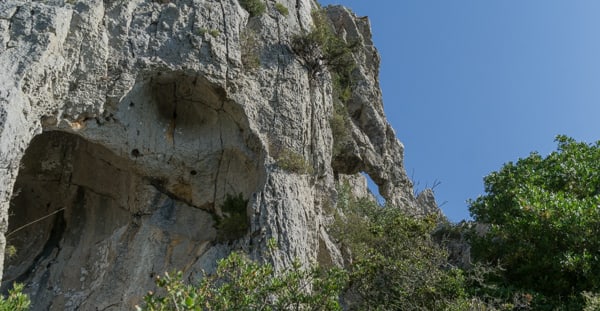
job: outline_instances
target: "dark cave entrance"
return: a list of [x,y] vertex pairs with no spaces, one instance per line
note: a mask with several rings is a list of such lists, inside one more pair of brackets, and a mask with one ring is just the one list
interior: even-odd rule
[[171,73],[139,80],[108,119],[96,119],[92,127],[80,129],[78,135],[58,130],[45,132],[32,139],[22,159],[9,208],[9,223],[2,289],[6,291],[14,281],[25,283],[25,292],[32,298],[32,309],[47,310],[132,309],[155,284],[154,277],[168,271],[181,270],[189,276],[199,275],[220,256],[219,238],[220,232],[215,220],[226,197],[240,194],[248,201],[264,181],[264,156],[260,142],[249,129],[243,109],[199,77]]
[[[61,253],[67,253],[73,256],[90,256],[91,254],[80,254],[81,244],[93,244],[103,239],[117,228],[124,226],[130,221],[131,215],[127,208],[129,189],[137,177],[128,171],[128,160],[117,157],[104,147],[87,141],[75,135],[56,131],[51,131],[36,136],[31,142],[22,160],[9,209],[9,225],[7,233],[7,254],[5,259],[3,287],[9,286],[13,281],[26,282],[35,279],[37,288],[30,288],[33,292],[50,289],[53,285],[46,283],[47,273],[39,270],[55,269],[55,262]],[[91,217],[97,218],[92,222],[85,219]],[[85,239],[94,236],[95,241]],[[92,230],[92,235],[83,233]],[[51,271],[62,274],[66,271]]]

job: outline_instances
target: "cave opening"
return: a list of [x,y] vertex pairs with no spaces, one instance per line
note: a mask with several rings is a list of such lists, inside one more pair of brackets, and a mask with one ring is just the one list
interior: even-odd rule
[[215,216],[223,217],[220,209],[228,195],[241,195],[245,203],[239,214],[247,213],[253,197],[264,181],[264,156],[260,142],[250,130],[243,110],[203,79],[174,73],[145,78],[137,82],[111,114],[111,120],[97,119],[77,130],[53,128],[45,131],[32,139],[22,159],[9,208],[9,222],[2,288],[5,292],[15,282],[25,283],[25,293],[31,297],[33,309],[47,310],[132,309],[155,284],[153,277],[167,271],[182,270],[186,276],[199,275],[221,255],[222,229],[216,223]]
[[[90,251],[96,243],[105,239],[118,228],[128,224],[131,216],[127,206],[130,199],[128,190],[138,178],[128,170],[128,159],[119,158],[102,146],[87,141],[73,134],[55,131],[49,131],[34,137],[24,155],[14,188],[9,210],[9,226],[6,234],[7,242],[7,253],[4,267],[3,288],[14,282],[26,282],[30,287],[28,291],[35,292],[53,288],[48,279],[49,274],[58,273],[64,276],[69,271],[50,271],[56,267],[57,260],[66,259],[67,263],[84,262],[81,257],[95,257]],[[85,218],[95,218],[91,222]]]
[[154,279],[149,275],[158,275],[173,269],[202,270],[199,259],[211,246],[217,235],[212,214],[181,201],[153,186],[151,178],[139,174],[133,159],[119,156],[105,147],[74,134],[58,131],[48,131],[34,137],[24,155],[14,189],[9,209],[9,224],[2,290],[7,291],[14,282],[24,283],[34,309],[55,310],[70,310],[110,306],[133,307],[149,289],[153,289]]

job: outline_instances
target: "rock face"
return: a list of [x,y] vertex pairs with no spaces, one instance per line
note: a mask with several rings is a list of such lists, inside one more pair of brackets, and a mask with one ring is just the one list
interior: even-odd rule
[[[287,16],[275,9],[275,1],[266,1],[266,13],[251,18],[236,0],[67,0],[28,1],[8,0],[0,4],[0,223],[0,258],[4,258],[3,288],[15,281],[24,282],[36,310],[118,310],[132,308],[148,289],[152,289],[155,275],[178,268],[191,280],[214,268],[215,261],[240,248],[259,260],[269,238],[275,238],[282,251],[273,264],[285,268],[295,257],[306,263],[340,264],[340,254],[327,232],[328,214],[336,202],[336,183],[349,179],[356,193],[367,194],[362,172],[371,176],[385,199],[417,215],[437,209],[431,194],[416,200],[403,167],[403,147],[385,118],[378,83],[379,57],[371,40],[369,22],[340,7],[327,8],[326,13],[339,35],[361,43],[354,55],[357,65],[352,74],[356,82],[346,108],[350,116],[351,146],[334,157],[331,119],[334,112],[331,77],[326,71],[314,80],[289,46],[292,37],[312,29],[311,11],[319,7],[311,0],[278,0],[290,10]],[[232,215],[223,211],[232,196],[240,196],[248,203],[241,207],[249,222],[234,232],[221,224]],[[284,169],[284,154],[298,156],[309,169],[301,171]],[[258,61],[255,67],[247,64],[248,53]]]

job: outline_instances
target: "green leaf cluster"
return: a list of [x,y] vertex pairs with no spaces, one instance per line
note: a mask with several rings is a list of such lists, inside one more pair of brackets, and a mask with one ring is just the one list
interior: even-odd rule
[[356,66],[353,53],[357,48],[360,42],[348,42],[336,35],[323,9],[312,11],[313,29],[309,32],[294,36],[291,43],[291,47],[294,52],[300,59],[309,72],[312,79],[325,68],[328,68],[332,75],[337,95],[347,101],[351,92],[352,82],[352,72]]
[[285,16],[287,16],[289,15],[289,11],[287,7],[281,3],[277,2],[276,4],[275,2],[275,9],[281,14]]
[[343,270],[334,268],[325,270],[316,266],[305,269],[297,261],[293,263],[292,267],[280,273],[276,273],[271,264],[259,264],[238,253],[233,253],[226,258],[219,261],[216,273],[212,275],[207,275],[196,285],[186,285],[182,280],[182,273],[167,274],[162,278],[157,279],[156,284],[162,290],[161,294],[152,292],[144,297],[145,305],[137,310],[159,311],[159,310],[314,310],[342,310],[338,301],[339,293],[346,281],[346,274]]
[[221,208],[224,217],[217,218],[218,240],[223,241],[229,241],[238,239],[244,236],[247,232],[250,225],[247,213],[247,208],[248,200],[243,198],[242,192],[235,196],[228,194]]
[[570,308],[581,309],[584,302],[582,292],[600,292],[600,204],[600,143],[590,144],[579,142],[565,136],[556,137],[557,150],[545,157],[535,153],[514,163],[508,162],[497,172],[493,172],[484,179],[486,194],[470,202],[470,212],[476,221],[490,226],[486,235],[472,235],[472,253],[477,261],[498,262],[505,269],[496,282],[506,287],[511,287],[534,294],[536,309],[547,310]]
[[262,15],[265,11],[266,10],[266,6],[263,0],[240,0],[239,2],[242,7],[247,11],[248,11],[251,17]]
[[344,150],[350,145],[352,141],[351,128],[351,120],[347,110],[343,103],[336,101],[334,104],[334,110],[333,115],[330,121],[330,125],[332,133],[334,139],[333,150],[333,157],[343,154]]
[[260,59],[260,52],[261,46],[257,35],[255,31],[250,28],[247,28],[242,31],[240,35],[241,53],[241,60],[244,68],[251,71],[259,68],[261,64]]
[[456,310],[460,305],[473,306],[467,298],[466,278],[462,270],[447,265],[447,252],[432,240],[431,233],[438,221],[437,216],[418,218],[406,215],[400,208],[388,206],[383,208],[373,201],[352,198],[349,194],[348,186],[342,186],[338,191],[339,197],[338,206],[344,213],[337,216],[332,232],[349,254],[351,260],[347,268],[350,273],[350,284],[345,296],[349,310]]
[[30,306],[30,300],[28,296],[22,292],[23,288],[24,288],[23,284],[16,283],[13,287],[8,293],[8,296],[4,297],[5,296],[0,296],[0,311],[21,311],[28,310]]
[[288,148],[284,148],[277,152],[277,165],[284,170],[295,173],[300,174],[310,174],[314,173],[314,169],[302,155]]

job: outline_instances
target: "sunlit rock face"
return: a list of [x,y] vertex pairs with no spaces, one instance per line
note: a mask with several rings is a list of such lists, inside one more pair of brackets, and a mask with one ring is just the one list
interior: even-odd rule
[[[416,215],[436,210],[432,195],[416,200],[403,167],[403,147],[385,118],[378,83],[379,57],[371,41],[369,22],[340,7],[327,8],[327,15],[340,37],[359,42],[353,74],[355,85],[346,106],[350,120],[347,128],[350,139],[344,148],[334,154],[331,122],[334,112],[333,85],[328,71],[313,76],[289,47],[293,36],[312,29],[311,11],[318,8],[312,0],[278,1],[289,9],[289,15],[280,14],[269,1],[265,14],[251,18],[236,0],[111,1],[106,0],[74,1],[51,0],[40,2],[10,0],[0,3],[0,157],[0,233],[0,258],[4,258],[2,286],[6,290],[14,281],[23,282],[36,310],[130,310],[153,285],[154,277],[166,271],[183,270],[185,279],[194,280],[233,250],[243,250],[256,259],[262,259],[268,238],[276,238],[280,251],[272,260],[276,267],[285,268],[297,257],[304,264],[315,262],[329,265],[342,263],[341,255],[326,229],[337,202],[336,186],[341,180],[351,185],[353,194],[369,196],[362,173],[369,174],[386,200]],[[240,208],[249,221],[233,235],[218,224],[229,216],[222,208],[230,196],[240,196],[248,203]],[[282,169],[280,156],[284,153],[299,155],[310,169],[303,173]],[[248,47],[244,37],[251,31],[259,45],[251,49],[259,61],[257,68],[244,68]]]

